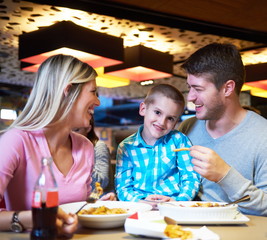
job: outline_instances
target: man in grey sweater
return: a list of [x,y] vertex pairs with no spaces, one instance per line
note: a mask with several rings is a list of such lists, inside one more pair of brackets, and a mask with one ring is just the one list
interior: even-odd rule
[[202,176],[202,187],[198,196],[201,200],[208,201],[233,201],[246,195],[250,195],[251,201],[238,204],[240,211],[246,214],[267,216],[267,120],[254,112],[246,110],[240,105],[239,96],[245,77],[245,72],[241,57],[236,47],[231,44],[224,44],[212,43],[198,50],[189,57],[182,66],[187,71],[187,81],[189,88],[188,101],[195,103],[196,117],[186,120],[179,125],[179,130],[187,135],[190,139],[194,146],[190,148],[190,154],[193,158],[194,170]]

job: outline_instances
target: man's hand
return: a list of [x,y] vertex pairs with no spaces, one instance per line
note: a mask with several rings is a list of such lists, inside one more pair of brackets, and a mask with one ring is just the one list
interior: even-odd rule
[[203,177],[211,181],[216,182],[220,181],[228,172],[230,170],[230,166],[214,151],[209,148],[204,147],[195,145],[190,148],[190,155],[193,157],[192,162],[194,170],[200,174]]

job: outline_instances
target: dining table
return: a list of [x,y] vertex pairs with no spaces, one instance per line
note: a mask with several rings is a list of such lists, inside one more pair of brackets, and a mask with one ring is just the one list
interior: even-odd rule
[[[260,216],[244,215],[250,218],[248,222],[241,224],[227,224],[229,225],[222,224],[206,225],[207,228],[220,236],[220,240],[267,240],[267,217]],[[142,240],[157,239],[155,238],[145,237],[133,235],[129,234],[125,232],[124,226],[116,228],[110,229],[94,229],[82,227],[80,226],[76,232],[71,239],[84,240]],[[5,232],[0,232],[0,240],[17,240],[30,239],[30,233],[28,232],[21,233]],[[185,226],[193,229],[202,227],[204,225],[187,225]]]

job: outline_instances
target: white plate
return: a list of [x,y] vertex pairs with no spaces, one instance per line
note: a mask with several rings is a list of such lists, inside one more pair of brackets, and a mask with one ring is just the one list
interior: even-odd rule
[[178,224],[193,224],[198,225],[203,224],[207,225],[220,224],[228,225],[229,224],[243,224],[249,221],[250,221],[250,219],[244,215],[240,213],[238,213],[235,218],[231,219],[197,219],[197,220],[193,218],[192,219],[180,220],[179,219]]
[[[127,213],[123,214],[101,215],[78,215],[78,219],[82,226],[93,228],[103,229],[112,228],[123,226],[126,218],[136,212],[142,212],[151,210],[153,208],[149,204],[143,203],[130,202],[118,201],[98,201],[93,204],[89,204],[84,207],[85,210],[91,207],[96,207],[105,206],[109,208],[122,208],[127,210]],[[74,213],[86,202],[77,202],[65,204],[59,206],[66,212],[70,213]]]
[[[250,219],[246,216],[239,212],[234,219],[215,219],[211,220],[203,219],[197,220],[193,218],[191,219],[183,220],[179,220],[178,224],[198,225],[211,225],[218,224],[227,225],[232,224],[243,224],[250,221]],[[152,221],[154,221],[158,219],[162,219],[165,217],[161,215],[159,211],[150,211],[148,212],[144,212],[138,215],[141,216],[142,221],[144,219]]]
[[[198,204],[202,204],[207,203],[207,202],[187,201],[175,201],[171,202],[161,203],[158,204],[158,208],[161,214],[161,215],[166,216],[172,218],[177,221],[184,220],[189,220],[194,219],[197,221],[201,221],[206,220],[208,221],[216,219],[221,219],[219,220],[226,219],[234,219],[236,215],[238,212],[237,208],[238,206],[236,204],[228,206],[223,207],[217,206],[219,207],[205,207],[201,205],[202,206],[196,207],[191,207]],[[214,206],[214,204],[215,204],[221,205],[225,203],[217,202],[208,202]]]

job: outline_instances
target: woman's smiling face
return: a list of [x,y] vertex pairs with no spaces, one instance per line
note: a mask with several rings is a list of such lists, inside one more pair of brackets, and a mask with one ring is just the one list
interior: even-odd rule
[[71,119],[73,127],[79,128],[82,127],[88,127],[90,126],[90,122],[92,115],[94,112],[94,108],[100,105],[100,102],[97,96],[97,91],[96,82],[95,80],[91,80],[83,85],[82,89],[76,101],[73,106],[71,113]]

